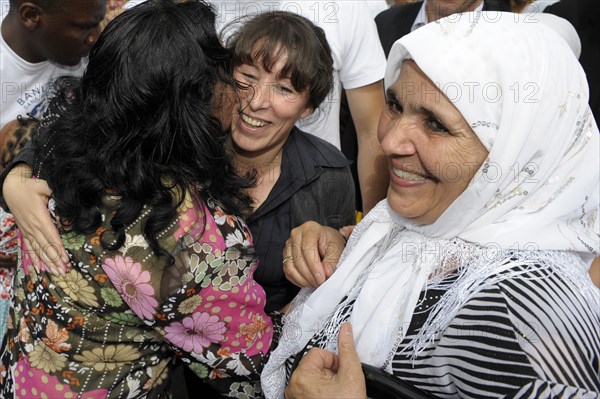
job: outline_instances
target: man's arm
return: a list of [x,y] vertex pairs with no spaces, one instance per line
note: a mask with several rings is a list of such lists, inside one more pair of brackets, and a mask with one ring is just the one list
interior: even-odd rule
[[382,80],[368,85],[352,89],[347,89],[346,94],[349,107],[356,130],[358,147],[357,165],[363,208],[365,214],[385,197],[389,183],[389,175],[387,171],[387,160],[381,149],[377,136],[377,130],[380,114],[385,105],[385,100]]

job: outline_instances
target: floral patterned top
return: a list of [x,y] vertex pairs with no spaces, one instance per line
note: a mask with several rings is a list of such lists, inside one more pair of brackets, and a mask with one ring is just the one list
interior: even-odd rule
[[71,259],[71,269],[63,276],[55,276],[47,272],[44,266],[39,274],[31,267],[32,261],[24,247],[15,283],[15,294],[8,321],[9,329],[1,350],[0,397],[7,398],[119,398],[164,397],[169,390],[169,378],[175,359],[179,358],[198,375],[224,394],[238,397],[238,391],[254,392],[272,340],[273,328],[271,321],[264,312],[265,292],[252,278],[257,262],[248,228],[240,218],[225,214],[214,200],[202,201],[197,195],[188,193],[176,219],[159,234],[159,244],[175,258],[170,266],[165,256],[155,256],[141,231],[151,208],[145,207],[135,222],[126,228],[126,243],[116,251],[105,250],[100,244],[100,236],[108,227],[120,197],[106,194],[102,201],[103,224],[95,233],[85,235],[61,230],[62,239]]

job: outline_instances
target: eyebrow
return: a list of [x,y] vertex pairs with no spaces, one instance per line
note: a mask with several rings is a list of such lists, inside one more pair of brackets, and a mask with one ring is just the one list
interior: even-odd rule
[[386,99],[397,101],[403,108],[407,105],[412,107],[416,112],[425,114],[428,118],[436,120],[441,123],[445,123],[445,118],[437,114],[425,105],[421,104],[415,107],[415,105],[409,101],[407,103],[403,103],[400,99],[396,91],[390,87],[386,91]]

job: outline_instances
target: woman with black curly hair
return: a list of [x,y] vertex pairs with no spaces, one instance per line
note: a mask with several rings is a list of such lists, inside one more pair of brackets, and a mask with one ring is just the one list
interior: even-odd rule
[[238,176],[233,168],[228,137],[215,110],[231,113],[228,96],[230,54],[221,45],[214,28],[215,15],[209,6],[199,1],[152,0],[123,14],[108,25],[90,54],[89,65],[81,81],[67,77],[58,81],[50,113],[34,143],[36,158],[33,175],[45,179],[53,192],[50,208],[68,255],[70,268],[56,276],[45,267],[36,272],[32,252],[23,244],[7,335],[1,349],[0,394],[3,398],[45,396],[110,398],[163,397],[173,384],[170,378],[175,358],[181,358],[194,372],[224,394],[257,378],[272,341],[272,323],[264,312],[265,292],[252,278],[257,263],[249,230],[241,217],[249,209],[250,199],[244,192],[252,183],[251,178]]

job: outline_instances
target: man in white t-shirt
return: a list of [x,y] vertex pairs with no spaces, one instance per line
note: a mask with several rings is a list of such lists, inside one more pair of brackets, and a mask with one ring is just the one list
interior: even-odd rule
[[[60,75],[69,74],[81,74],[85,66],[82,60],[89,52],[99,35],[99,23],[103,20],[105,12],[105,0],[9,0],[0,0],[0,9],[2,19],[0,43],[0,129],[19,116],[33,115],[40,116],[43,111],[45,95],[49,82]],[[0,280],[6,291],[6,283],[10,281],[14,269],[11,264],[16,265],[16,226],[11,216],[0,209],[0,223],[3,227],[0,239],[0,255],[11,262],[1,265]],[[15,135],[16,130],[11,126],[19,127],[20,123],[14,123],[1,131],[0,142],[5,143],[7,148],[1,148],[4,160],[8,161],[13,154],[3,154],[10,148],[15,151],[15,141],[23,141]],[[0,299],[0,320],[5,319],[7,308]],[[0,323],[0,340],[3,336],[5,327]]]
[[81,75],[85,67],[82,58],[86,57],[100,33],[99,24],[105,15],[105,0],[2,0],[1,4],[2,20],[0,46],[0,81],[1,87],[0,110],[0,128],[19,115],[33,114],[37,117],[42,110],[44,95],[49,82],[60,75],[68,74]]

